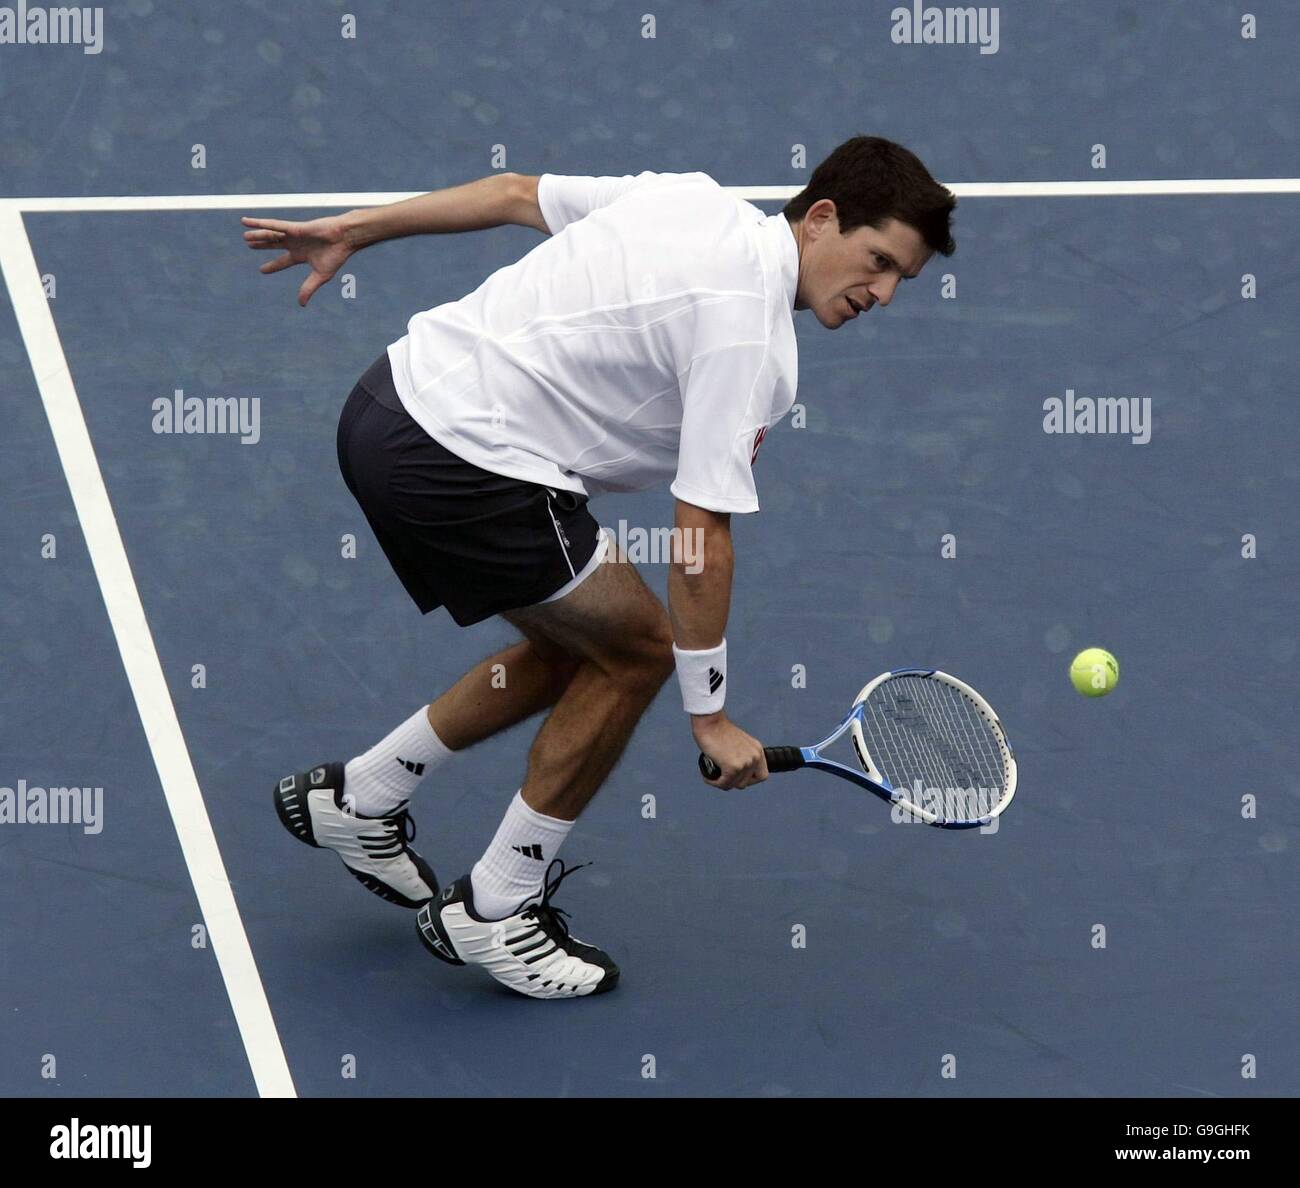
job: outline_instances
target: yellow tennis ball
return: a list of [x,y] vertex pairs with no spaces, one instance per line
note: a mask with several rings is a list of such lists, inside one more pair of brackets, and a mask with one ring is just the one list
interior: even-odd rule
[[1119,666],[1113,655],[1104,649],[1093,647],[1080,652],[1071,663],[1070,675],[1073,686],[1080,694],[1091,697],[1103,696],[1115,688],[1119,678]]

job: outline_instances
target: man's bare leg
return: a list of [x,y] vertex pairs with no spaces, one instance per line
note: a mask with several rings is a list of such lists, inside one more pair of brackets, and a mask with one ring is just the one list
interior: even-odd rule
[[515,724],[554,704],[576,671],[578,662],[548,641],[523,640],[480,662],[431,705],[423,707],[368,749],[345,763],[345,778],[355,812],[365,817],[386,817],[401,810],[423,780],[440,766],[450,755]]
[[[606,563],[563,599],[513,611],[504,616],[523,632],[525,639],[481,661],[426,708],[425,717],[436,738],[430,742],[439,755],[463,750],[552,706],[557,707],[534,744],[523,794],[525,803],[548,816],[572,822],[597,790],[621,754],[639,718],[672,669],[670,624],[666,612],[630,565]],[[379,800],[375,786],[361,784],[357,799],[365,815],[375,815],[409,795],[417,780],[385,761],[394,734],[377,744],[378,755],[372,763],[394,787],[384,789]]]
[[551,643],[526,639],[483,660],[429,706],[427,712],[429,723],[450,751],[459,751],[522,721],[555,703],[577,671],[578,661]]
[[469,876],[451,885],[417,917],[421,936],[429,950],[443,960],[481,965],[504,985],[534,997],[571,997],[607,991],[617,984],[620,972],[607,953],[573,938],[551,906],[551,896],[564,875],[550,876],[551,866],[572,825],[616,763],[642,714],[673,669],[671,625],[666,611],[629,564],[606,561],[574,591],[557,601],[510,612],[505,616],[531,640],[545,640],[572,655],[579,664],[532,745],[524,786],[509,804],[495,836]]
[[504,616],[531,637],[548,639],[581,661],[533,743],[522,793],[523,801],[535,811],[560,820],[573,821],[598,790],[624,750],[637,723],[673,669],[671,625],[666,611],[630,564],[606,562],[590,578],[564,599],[510,613]]

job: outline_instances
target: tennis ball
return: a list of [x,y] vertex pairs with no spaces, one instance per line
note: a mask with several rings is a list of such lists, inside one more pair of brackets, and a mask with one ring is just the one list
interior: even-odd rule
[[1104,649],[1093,647],[1081,651],[1071,663],[1070,676],[1074,687],[1080,694],[1091,697],[1103,696],[1115,688],[1119,678],[1119,666],[1113,655]]

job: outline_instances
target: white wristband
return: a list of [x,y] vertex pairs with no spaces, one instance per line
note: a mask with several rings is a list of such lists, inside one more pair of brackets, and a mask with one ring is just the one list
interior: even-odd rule
[[684,651],[673,645],[676,670],[683,697],[683,707],[688,714],[700,715],[716,713],[722,709],[725,701],[726,657],[726,638],[716,648],[694,651]]

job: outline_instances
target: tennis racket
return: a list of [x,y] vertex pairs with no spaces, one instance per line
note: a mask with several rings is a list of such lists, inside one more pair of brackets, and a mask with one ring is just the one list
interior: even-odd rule
[[[832,774],[870,791],[917,821],[942,828],[961,829],[987,825],[1004,811],[1016,793],[1017,764],[1000,721],[988,702],[969,685],[941,671],[929,669],[900,669],[881,674],[863,687],[846,716],[830,736],[809,747],[780,746],[763,749],[770,773],[809,767]],[[862,770],[826,758],[820,753],[848,731]],[[706,779],[716,779],[721,771],[711,758],[701,753],[699,767]]]

